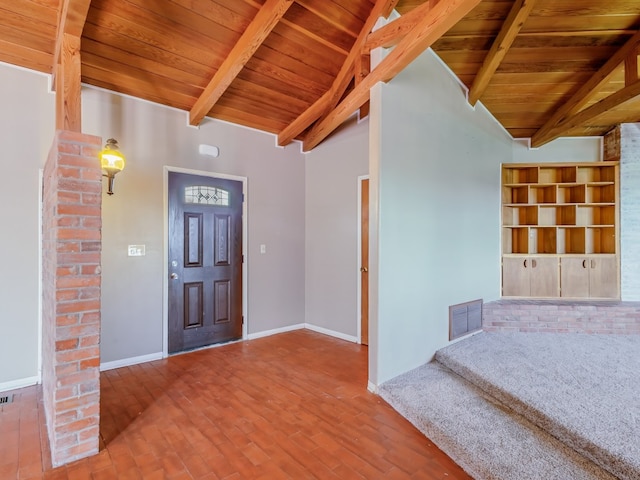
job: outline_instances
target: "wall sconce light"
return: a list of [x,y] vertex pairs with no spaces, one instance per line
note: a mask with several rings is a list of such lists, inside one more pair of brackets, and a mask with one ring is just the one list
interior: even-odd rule
[[99,157],[103,171],[105,172],[102,174],[108,178],[108,188],[107,195],[113,195],[113,188],[114,178],[116,174],[123,170],[125,163],[125,157],[119,150],[117,139],[109,138],[106,143],[103,150],[100,152]]

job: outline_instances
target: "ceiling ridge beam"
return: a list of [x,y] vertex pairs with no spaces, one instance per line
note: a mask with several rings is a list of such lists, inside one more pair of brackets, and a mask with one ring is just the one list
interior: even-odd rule
[[545,138],[549,138],[549,141],[565,135],[573,129],[578,127],[623,104],[640,96],[640,81],[636,81],[585,109],[565,119],[550,131]]
[[331,88],[284,129],[278,134],[278,145],[283,146],[288,144],[305,130],[314,122],[330,113],[339,102],[355,73],[354,66],[358,57],[362,54],[362,50],[367,37],[380,17],[391,12],[398,0],[377,0],[371,11],[350,51],[342,65],[332,84]]
[[613,55],[609,59],[592,77],[579,88],[569,101],[560,106],[550,118],[545,123],[531,138],[531,146],[535,148],[545,144],[561,135],[554,135],[550,133],[569,116],[575,113],[586,104],[599,87],[604,83],[621,63],[624,62],[631,52],[634,51],[640,42],[640,29]]
[[423,12],[423,18],[415,26],[380,63],[377,67],[356,86],[328,116],[321,121],[316,123],[304,139],[303,150],[307,151],[315,147],[366,102],[369,98],[370,89],[378,82],[387,82],[393,78],[446,32],[478,4],[481,0],[442,0],[432,7],[428,2],[415,9]]
[[475,105],[484,92],[494,74],[512,45],[516,37],[530,14],[535,3],[535,0],[516,0],[513,5],[498,34],[483,62],[482,66],[476,75],[468,95],[468,100],[471,105]]
[[229,53],[189,112],[189,124],[198,125],[212,108],[258,49],[292,4],[294,0],[267,0],[256,15]]

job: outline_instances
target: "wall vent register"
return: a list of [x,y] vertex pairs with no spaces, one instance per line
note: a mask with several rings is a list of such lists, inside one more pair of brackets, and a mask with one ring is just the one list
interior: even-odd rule
[[483,300],[479,299],[464,303],[450,306],[449,309],[449,340],[453,340],[468,334],[478,331],[482,329],[482,308]]

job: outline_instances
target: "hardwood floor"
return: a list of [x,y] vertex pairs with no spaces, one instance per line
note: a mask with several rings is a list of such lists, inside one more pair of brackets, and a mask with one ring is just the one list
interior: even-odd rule
[[109,479],[364,479],[470,479],[465,473],[408,422],[377,396],[367,391],[367,348],[305,330],[198,351],[144,364],[103,372],[101,376],[101,450],[98,455],[55,469],[43,469],[47,455],[41,453],[41,439],[46,440],[39,390],[35,387],[17,390],[14,403],[0,407],[0,478],[64,480]]

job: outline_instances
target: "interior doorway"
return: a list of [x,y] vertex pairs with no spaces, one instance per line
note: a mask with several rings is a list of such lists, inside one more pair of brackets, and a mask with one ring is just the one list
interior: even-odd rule
[[360,316],[359,326],[360,334],[360,343],[364,345],[369,345],[369,274],[368,270],[369,264],[369,177],[360,177],[359,200],[360,207],[359,210],[359,235],[360,241],[359,245],[360,257],[360,270],[359,286],[360,294],[360,306],[359,304]]

